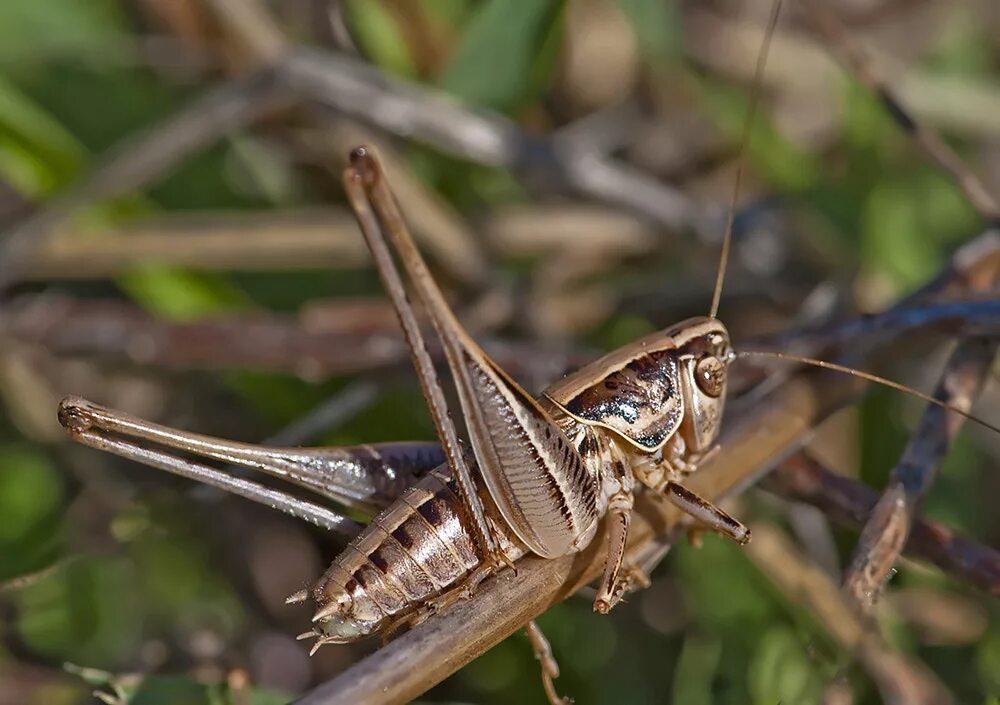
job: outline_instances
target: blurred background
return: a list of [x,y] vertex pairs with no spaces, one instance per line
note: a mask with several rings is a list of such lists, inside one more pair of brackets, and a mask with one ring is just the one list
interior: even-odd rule
[[[344,542],[275,512],[70,443],[56,423],[56,402],[70,392],[170,425],[239,440],[331,445],[434,437],[395,322],[342,197],[338,179],[348,148],[361,141],[378,144],[415,235],[460,316],[494,356],[530,390],[641,334],[707,310],[755,62],[770,6],[768,0],[422,0],[3,0],[0,13],[0,280],[9,292],[0,308],[0,705],[92,703],[95,687],[120,703],[280,704],[346,668],[376,644],[323,648],[312,659],[295,639],[309,617],[283,600],[318,576]],[[841,69],[807,10],[792,1],[776,32],[752,136],[722,314],[737,341],[880,309],[927,280],[982,226],[959,190],[900,133],[877,100]],[[701,548],[677,545],[645,590],[604,618],[591,612],[589,599],[571,599],[540,618],[563,670],[557,687],[580,703],[818,703],[832,678],[843,677],[857,704],[881,702],[876,686],[794,595],[770,580],[765,559],[708,536]],[[989,0],[834,0],[826,3],[918,117],[943,135],[1000,195],[1000,7]],[[1000,703],[1000,612],[994,598],[924,563],[903,561],[877,614],[892,647],[927,666],[958,703]],[[899,456],[920,405],[894,392],[875,391],[824,426],[814,445],[829,466],[879,488]],[[998,438],[973,427],[964,431],[924,506],[926,515],[989,547],[1000,543]],[[518,634],[426,695],[426,702],[545,702],[530,647]],[[835,577],[858,537],[804,506],[752,489],[733,511],[765,526]],[[928,390],[938,375],[944,341],[927,335],[883,359],[882,373]],[[1000,397],[989,387],[976,413],[997,422]]]

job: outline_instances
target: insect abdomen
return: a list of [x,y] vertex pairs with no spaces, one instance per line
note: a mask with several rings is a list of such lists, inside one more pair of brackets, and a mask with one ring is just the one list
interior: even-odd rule
[[473,540],[467,529],[468,521],[453,480],[440,469],[430,473],[372,521],[333,562],[318,584],[314,593],[324,603],[349,599],[351,614],[343,614],[345,618],[356,618],[364,624],[364,633],[377,632],[383,625],[383,620],[407,612],[454,585],[480,563]]

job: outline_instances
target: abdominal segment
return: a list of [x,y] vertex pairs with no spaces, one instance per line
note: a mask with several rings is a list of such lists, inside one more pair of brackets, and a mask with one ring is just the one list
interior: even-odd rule
[[353,622],[358,637],[374,633],[423,605],[428,600],[455,586],[482,562],[469,528],[470,522],[451,475],[443,466],[431,472],[373,520],[334,561],[315,587],[313,594],[320,606],[338,603],[343,605],[337,621]]

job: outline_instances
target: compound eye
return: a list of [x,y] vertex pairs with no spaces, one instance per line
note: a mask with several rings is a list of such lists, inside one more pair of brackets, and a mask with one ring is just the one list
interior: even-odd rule
[[714,398],[720,397],[724,389],[726,372],[725,366],[719,358],[713,355],[706,355],[697,362],[695,370],[695,378],[698,388],[707,395]]

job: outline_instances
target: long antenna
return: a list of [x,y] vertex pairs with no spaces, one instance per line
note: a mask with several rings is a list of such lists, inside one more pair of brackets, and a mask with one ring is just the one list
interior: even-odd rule
[[744,124],[738,156],[734,187],[727,215],[727,219],[709,316],[716,319],[721,298],[721,294],[729,257],[736,209],[745,165],[747,147],[760,94],[763,72],[766,64],[771,42],[781,10],[782,0],[775,0],[769,18],[762,47],[757,59],[754,74],[750,102]]
[[834,363],[787,353],[771,351],[738,351],[735,357],[766,357],[816,366],[822,368],[851,375],[899,391],[910,394],[928,403],[958,414],[969,420],[995,432],[1000,433],[1000,428],[965,411],[905,385],[870,373]]

